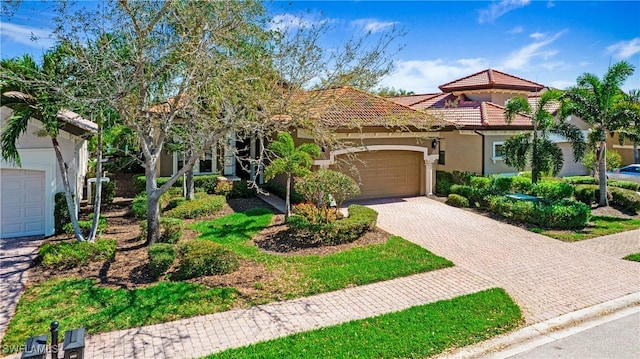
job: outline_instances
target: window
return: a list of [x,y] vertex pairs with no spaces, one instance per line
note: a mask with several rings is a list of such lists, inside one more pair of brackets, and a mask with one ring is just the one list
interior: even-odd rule
[[504,141],[494,141],[493,144],[493,150],[492,159],[494,162],[498,160],[503,160],[504,156],[503,148],[504,142]]
[[439,151],[438,164],[441,165],[445,165],[445,151],[441,150]]
[[[211,151],[207,151],[195,162],[193,166],[193,170],[195,174],[209,174],[218,172],[216,161],[216,157],[214,151],[213,153],[214,147]],[[174,161],[173,173],[175,173],[184,166],[185,161],[185,157],[183,153],[174,152],[173,157]]]

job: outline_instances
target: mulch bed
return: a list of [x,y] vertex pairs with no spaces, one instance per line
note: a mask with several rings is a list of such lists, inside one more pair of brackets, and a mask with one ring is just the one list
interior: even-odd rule
[[[107,219],[108,226],[100,238],[115,240],[117,251],[115,259],[109,262],[93,262],[79,268],[63,270],[49,270],[36,264],[29,273],[29,283],[38,283],[54,278],[65,278],[78,277],[92,279],[107,287],[130,289],[144,287],[158,281],[149,274],[147,248],[144,238],[140,239],[139,221],[129,212],[134,194],[130,175],[116,174],[110,176],[117,181],[117,191],[113,204],[104,207],[100,214]],[[353,243],[331,246],[327,246],[322,243],[306,243],[288,232],[282,214],[275,214],[271,226],[265,229],[254,238],[254,243],[267,252],[280,255],[326,255],[354,247],[377,243],[384,243],[390,235],[380,229],[367,233]],[[235,287],[244,293],[252,292],[256,283],[271,281],[277,274],[267,271],[262,265],[241,259],[239,270],[226,275],[210,276],[188,280],[192,283],[199,283],[212,287]],[[192,223],[212,219],[258,207],[269,207],[262,200],[255,198],[229,200],[223,209],[215,215],[195,220],[184,220],[187,226]],[[46,239],[45,242],[75,241],[74,235],[60,234]],[[189,240],[197,237],[198,232],[186,229],[181,240]],[[85,205],[82,209],[81,218],[91,212],[91,207]]]

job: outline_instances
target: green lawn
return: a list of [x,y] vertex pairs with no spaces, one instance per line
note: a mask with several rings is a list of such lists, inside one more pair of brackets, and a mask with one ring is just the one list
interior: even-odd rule
[[380,316],[351,322],[268,341],[245,347],[229,350],[206,357],[210,359],[217,358],[395,358],[422,358],[440,353],[445,349],[464,346],[481,341],[516,328],[523,320],[520,310],[503,289],[496,288],[480,292]]
[[554,238],[569,242],[573,242],[602,236],[612,234],[628,231],[640,228],[640,219],[627,219],[605,216],[593,216],[588,226],[583,229],[577,230],[548,230],[534,229],[535,232]]
[[635,254],[631,254],[624,257],[624,259],[632,261],[640,262],[640,253],[633,253]]
[[21,298],[2,344],[6,346],[23,344],[26,337],[46,333],[51,320],[59,320],[63,328],[85,327],[89,333],[94,333],[153,324],[199,315],[219,312],[234,307],[310,295],[451,266],[451,262],[399,237],[391,237],[386,243],[353,248],[325,256],[288,256],[269,254],[262,251],[251,242],[251,237],[271,223],[272,213],[265,209],[255,209],[242,213],[236,213],[210,221],[204,221],[196,224],[192,227],[201,232],[201,237],[221,244],[235,252],[242,258],[259,263],[272,274],[273,279],[255,284],[255,292],[252,296],[242,295],[234,288],[210,288],[200,285],[183,282],[161,282],[145,288],[130,290],[105,288],[88,279],[55,279],[29,287]]

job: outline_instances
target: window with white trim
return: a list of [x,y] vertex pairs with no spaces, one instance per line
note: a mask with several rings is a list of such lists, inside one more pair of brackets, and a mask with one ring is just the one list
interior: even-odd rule
[[503,149],[504,141],[494,141],[493,144],[492,160],[495,162],[495,161],[504,159],[504,154]]
[[[209,151],[205,151],[203,155],[194,163],[193,170],[194,174],[214,174],[218,172],[216,160],[215,147]],[[173,154],[173,174],[183,167],[185,161],[185,157],[183,153],[175,152]]]

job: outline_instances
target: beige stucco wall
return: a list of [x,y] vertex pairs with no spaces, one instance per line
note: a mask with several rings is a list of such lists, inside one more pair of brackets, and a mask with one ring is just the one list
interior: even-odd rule
[[451,131],[440,131],[440,150],[445,151],[445,165],[437,165],[437,170],[450,172],[455,171],[470,171],[482,174],[482,137],[476,133],[468,134],[462,134],[457,130]]
[[494,142],[503,142],[513,135],[496,135],[486,134],[485,137],[484,155],[485,161],[485,167],[484,174],[487,175],[491,174],[510,173],[516,173],[519,171],[517,169],[506,165],[504,160],[499,159],[493,160],[493,148]]
[[617,132],[613,137],[607,136],[607,149],[610,150],[612,149],[620,153],[622,158],[621,163],[622,166],[634,163],[633,144],[631,141],[627,140],[620,144],[619,138]]

